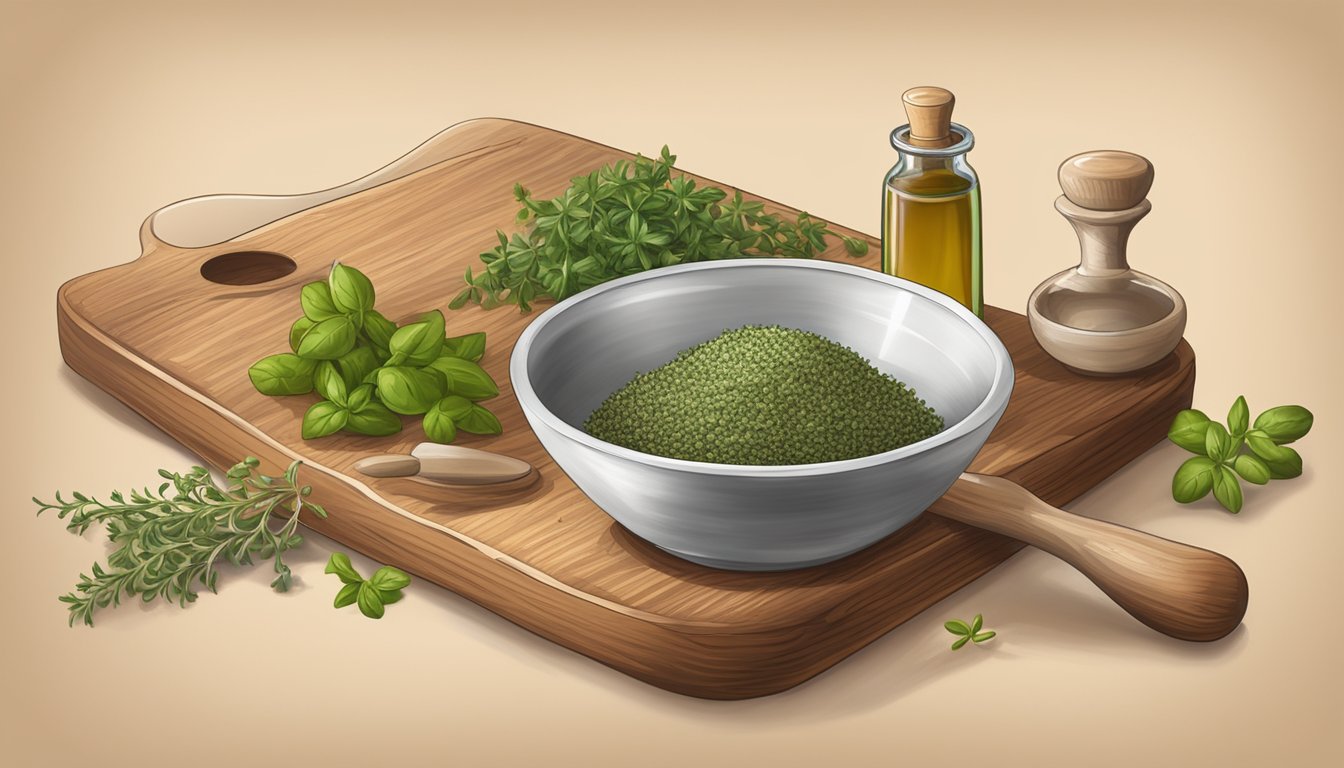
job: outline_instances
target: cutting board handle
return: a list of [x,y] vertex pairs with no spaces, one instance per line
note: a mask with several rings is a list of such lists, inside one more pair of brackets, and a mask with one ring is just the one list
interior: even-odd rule
[[505,122],[496,119],[483,118],[456,124],[440,132],[401,157],[373,172],[345,184],[310,193],[290,195],[258,195],[224,194],[201,196],[178,201],[159,209],[147,218],[141,228],[141,248],[146,254],[162,245],[183,249],[195,249],[221,244],[266,225],[310,208],[397,180],[448,160],[493,149],[480,144],[480,137],[466,127],[490,128],[489,124]]
[[1243,572],[1233,561],[1217,553],[1154,536],[1131,528],[1075,515],[1049,505],[1013,482],[1001,478],[967,473],[941,498],[936,512],[944,517],[1015,538],[1057,556],[1077,568],[1131,615],[1150,627],[1175,638],[1193,641],[1214,641],[1228,634],[1240,624],[1248,602],[1248,584]]

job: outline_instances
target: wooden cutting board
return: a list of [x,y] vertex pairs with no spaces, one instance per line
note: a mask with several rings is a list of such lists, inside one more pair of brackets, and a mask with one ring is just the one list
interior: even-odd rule
[[[291,215],[217,245],[188,249],[163,242],[152,216],[141,229],[143,255],[136,261],[71,280],[58,293],[58,323],[63,357],[72,368],[137,411],[217,468],[254,454],[271,474],[302,458],[301,478],[330,512],[329,519],[303,519],[304,524],[366,555],[442,585],[538,634],[654,685],[699,697],[731,699],[774,694],[814,676],[994,567],[1023,545],[928,513],[883,541],[836,563],[788,573],[721,572],[673,558],[627,532],[588,500],[547,456],[529,429],[508,384],[508,361],[513,343],[534,315],[475,307],[447,313],[450,335],[485,330],[490,341],[482,363],[500,385],[501,395],[489,405],[505,424],[503,436],[459,436],[459,443],[523,458],[539,469],[535,480],[497,489],[437,487],[403,478],[371,479],[352,470],[357,459],[373,453],[407,452],[424,437],[415,419],[401,434],[383,439],[341,435],[310,441],[300,439],[300,418],[312,397],[270,398],[255,392],[245,371],[256,358],[287,350],[287,328],[299,314],[299,287],[324,277],[335,258],[367,273],[378,290],[378,309],[398,323],[431,308],[445,308],[466,270],[513,220],[515,181],[546,197],[560,193],[572,177],[629,154],[572,136],[517,122],[485,118],[453,126],[419,150],[423,168],[389,181]],[[1017,383],[1010,405],[970,470],[1010,478],[1054,505],[1067,503],[1161,440],[1175,412],[1191,404],[1195,357],[1187,344],[1143,374],[1109,379],[1084,378],[1069,372],[1042,352],[1019,314],[989,307],[986,318],[1014,357]],[[298,265],[293,273],[254,285],[218,284],[202,274],[241,280],[258,275],[253,257],[225,255],[260,251],[283,254]],[[860,264],[878,267],[877,242],[874,247]],[[837,242],[825,256],[849,261]]]

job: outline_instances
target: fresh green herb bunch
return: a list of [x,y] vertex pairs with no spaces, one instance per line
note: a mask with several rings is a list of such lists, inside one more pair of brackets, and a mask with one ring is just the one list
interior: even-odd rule
[[746,326],[684,351],[668,364],[638,376],[608,398],[585,422],[585,430],[594,437],[645,453],[686,460],[743,465],[784,465],[837,461],[884,452],[931,436],[942,430],[944,421],[903,383],[878,371],[856,352],[813,333],[773,326]]
[[361,613],[370,619],[379,619],[385,614],[385,606],[399,601],[403,597],[402,590],[412,582],[408,574],[392,566],[382,566],[367,580],[362,578],[345,553],[332,553],[324,572],[336,575],[343,583],[334,600],[334,607],[339,609],[356,603]]
[[1186,409],[1177,414],[1167,434],[1171,441],[1198,456],[1185,461],[1174,475],[1172,486],[1173,499],[1181,503],[1190,503],[1212,493],[1221,505],[1233,513],[1241,511],[1244,499],[1238,476],[1253,484],[1264,485],[1272,479],[1294,478],[1302,474],[1302,458],[1295,450],[1286,446],[1306,435],[1313,424],[1313,415],[1305,408],[1295,405],[1281,406],[1267,410],[1250,423],[1248,407],[1244,397],[1239,396],[1229,411],[1226,427],[1210,419],[1200,410]]
[[369,279],[354,268],[334,263],[327,281],[303,285],[299,299],[304,313],[292,326],[289,336],[292,353],[276,354],[260,359],[247,372],[257,390],[269,396],[304,395],[316,390],[321,399],[308,409],[302,421],[302,438],[311,440],[343,430],[360,435],[387,436],[402,430],[400,415],[423,415],[423,429],[429,441],[452,443],[458,430],[479,434],[498,434],[503,430],[497,417],[476,402],[497,396],[499,387],[477,363],[485,352],[485,333],[446,338],[444,314],[437,310],[422,315],[419,320],[399,327],[374,309],[375,292]]
[[826,235],[840,236],[848,253],[856,257],[867,253],[867,242],[837,234],[824,222],[801,212],[793,223],[765,211],[763,204],[712,186],[701,187],[685,175],[672,176],[675,158],[664,145],[658,160],[638,156],[633,163],[622,160],[571,180],[571,186],[553,200],[537,200],[521,185],[514,186],[514,197],[521,205],[515,221],[531,226],[511,237],[498,230],[499,245],[480,256],[485,268],[476,275],[468,267],[465,277],[466,286],[449,304],[452,310],[474,301],[489,309],[503,303],[515,304],[526,313],[537,298],[564,299],[580,291],[618,277],[673,264],[754,256],[813,257],[826,248]]
[[[257,473],[258,459],[250,457],[228,470],[226,487],[219,487],[205,468],[197,466],[184,475],[161,469],[158,474],[166,480],[155,492],[147,489],[132,491],[129,500],[119,491],[111,492],[111,505],[77,492],[67,502],[58,491],[54,505],[34,498],[40,512],[54,510],[62,520],[69,517],[67,530],[82,535],[93,523],[103,522],[115,548],[108,557],[106,569],[95,562],[91,576],[82,574],[74,592],[59,599],[69,605],[71,626],[78,619],[92,627],[95,609],[119,604],[121,596],[140,596],[145,603],[158,597],[184,606],[197,598],[194,582],[216,591],[216,563],[219,557],[237,565],[250,565],[253,558],[272,558],[277,578],[270,584],[278,592],[288,591],[292,578],[290,568],[282,562],[282,553],[300,545],[303,539],[296,533],[300,512],[306,509],[321,517],[327,517],[324,507],[305,500],[312,488],[297,486],[297,460],[278,478]],[[278,511],[288,516],[273,529],[272,525]]]

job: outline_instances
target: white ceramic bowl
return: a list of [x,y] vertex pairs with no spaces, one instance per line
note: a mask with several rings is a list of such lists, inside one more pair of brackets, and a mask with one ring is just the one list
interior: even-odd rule
[[[527,419],[554,460],[595,503],[632,532],[670,553],[707,566],[738,570],[779,570],[821,564],[867,547],[911,521],[946,491],[977,453],[1007,406],[1013,383],[1012,360],[996,335],[967,309],[936,291],[867,269],[823,261],[780,259],[743,259],[666,267],[606,283],[563,301],[539,316],[520,336],[510,362],[511,383]],[[854,349],[881,370],[907,383],[942,416],[947,427],[936,436],[886,453],[842,461],[789,466],[746,466],[695,462],[645,454],[596,439],[581,429],[588,415],[637,373],[658,368],[684,349],[740,326],[765,324],[808,330]]]

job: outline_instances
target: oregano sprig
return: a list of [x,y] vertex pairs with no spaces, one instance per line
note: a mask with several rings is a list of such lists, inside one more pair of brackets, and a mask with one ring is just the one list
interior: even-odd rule
[[994,638],[998,634],[992,630],[982,630],[983,624],[983,618],[981,614],[977,614],[969,624],[956,619],[945,622],[944,626],[947,631],[958,637],[951,645],[951,650],[958,650],[969,642],[980,644]]
[[812,258],[826,248],[826,236],[839,236],[848,254],[856,257],[867,253],[867,242],[835,233],[827,223],[802,212],[792,222],[764,210],[764,204],[713,186],[701,186],[685,175],[673,175],[674,156],[665,145],[657,159],[637,156],[633,163],[622,159],[571,181],[571,186],[551,200],[537,199],[519,183],[514,186],[514,198],[521,206],[514,221],[526,230],[510,235],[497,230],[498,246],[480,255],[483,270],[466,269],[464,288],[452,299],[450,310],[475,302],[488,309],[507,302],[527,313],[536,298],[562,300],[580,291],[618,277],[672,264],[760,256]]
[[1172,484],[1173,498],[1180,503],[1191,503],[1212,493],[1219,503],[1232,513],[1237,513],[1243,508],[1244,498],[1239,478],[1258,485],[1265,485],[1272,479],[1290,479],[1302,474],[1302,458],[1295,450],[1285,446],[1307,435],[1315,419],[1310,411],[1299,405],[1278,406],[1263,412],[1251,424],[1246,399],[1240,395],[1229,410],[1226,426],[1210,419],[1201,410],[1187,409],[1178,413],[1167,434],[1171,441],[1198,456],[1186,460],[1176,471]]
[[185,474],[160,470],[158,475],[167,480],[156,489],[132,490],[128,497],[117,490],[110,494],[110,504],[76,491],[68,501],[57,491],[55,504],[33,498],[41,513],[50,509],[67,522],[67,530],[80,535],[96,523],[103,523],[115,548],[108,556],[106,568],[95,561],[90,575],[82,574],[73,592],[58,599],[69,605],[71,626],[79,619],[91,627],[96,609],[119,605],[122,596],[175,601],[183,607],[197,599],[196,584],[216,592],[217,563],[221,558],[236,565],[251,565],[254,558],[273,558],[274,579],[270,585],[278,592],[287,591],[293,582],[290,568],[283,562],[282,553],[301,545],[302,537],[296,532],[302,510],[326,518],[325,508],[307,500],[312,488],[297,485],[298,460],[292,463],[281,478],[257,473],[258,459],[250,457],[228,470],[223,488],[215,482],[206,468],[197,466]]

